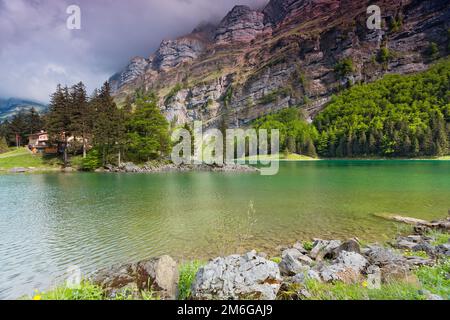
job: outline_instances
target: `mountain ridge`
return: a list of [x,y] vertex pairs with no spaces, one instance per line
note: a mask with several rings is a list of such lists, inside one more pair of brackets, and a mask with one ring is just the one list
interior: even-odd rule
[[45,104],[31,100],[27,99],[13,98],[0,98],[0,121],[8,119],[20,112],[29,110],[34,107],[38,112],[43,112],[48,108]]
[[[116,101],[121,104],[138,89],[157,92],[159,99],[159,104],[167,119],[180,124],[202,119],[209,126],[216,126],[224,122],[231,127],[244,126],[256,118],[287,107],[301,106],[307,116],[312,118],[320,111],[333,95],[341,89],[358,82],[371,82],[389,73],[407,74],[425,70],[433,60],[428,55],[429,46],[434,43],[438,49],[437,56],[446,56],[449,39],[450,4],[434,0],[423,1],[411,0],[377,1],[382,10],[383,26],[381,30],[370,30],[366,28],[367,8],[371,1],[303,0],[271,0],[263,10],[254,10],[246,6],[235,6],[217,26],[196,29],[191,33],[173,40],[164,40],[158,50],[147,58],[134,58],[123,71],[110,78],[115,94]],[[334,69],[344,59],[352,59],[351,71],[341,75]]]

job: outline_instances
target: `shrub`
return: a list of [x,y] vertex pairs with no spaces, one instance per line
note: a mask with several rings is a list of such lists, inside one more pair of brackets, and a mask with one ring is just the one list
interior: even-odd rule
[[305,250],[310,251],[312,250],[313,246],[313,242],[311,241],[307,241],[303,243],[303,246]]
[[94,149],[85,158],[81,160],[81,169],[85,171],[92,171],[101,167],[102,163],[100,154],[98,150]]
[[352,73],[353,73],[354,70],[353,61],[351,57],[347,57],[338,62],[334,67],[334,70],[337,75],[342,78]]
[[434,42],[431,42],[428,47],[427,50],[427,55],[432,59],[436,59],[439,55],[439,49],[438,45]]
[[183,85],[179,83],[174,86],[165,98],[165,104],[168,104],[176,95],[182,88],[183,90]]
[[388,62],[391,58],[392,57],[390,52],[388,48],[384,47],[382,48],[381,48],[378,54],[377,59],[378,62],[384,64]]

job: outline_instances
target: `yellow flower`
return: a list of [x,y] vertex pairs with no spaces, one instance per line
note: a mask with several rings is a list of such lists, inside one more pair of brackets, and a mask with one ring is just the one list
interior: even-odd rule
[[33,300],[41,300],[42,297],[39,295],[35,295],[33,298]]
[[366,281],[365,280],[362,284],[363,287],[366,288],[368,287],[368,282]]

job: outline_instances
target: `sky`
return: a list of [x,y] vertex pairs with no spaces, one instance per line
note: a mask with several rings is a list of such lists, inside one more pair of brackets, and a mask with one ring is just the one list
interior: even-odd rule
[[[47,103],[50,95],[55,89],[57,84],[70,85],[83,80],[90,92],[99,86],[111,76],[122,69],[133,56],[147,57],[155,51],[163,39],[170,39],[189,33],[202,22],[218,22],[234,5],[243,4],[256,8],[263,7],[269,0],[79,0],[0,0],[0,97],[5,98],[15,97]],[[67,28],[67,20],[70,15],[66,11],[70,5],[77,5],[81,10],[81,30],[71,30]]]

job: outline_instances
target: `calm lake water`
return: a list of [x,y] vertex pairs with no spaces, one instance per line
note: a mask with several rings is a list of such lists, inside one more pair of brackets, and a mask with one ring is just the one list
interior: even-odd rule
[[68,266],[78,265],[84,274],[115,263],[135,261],[163,254],[170,254],[181,260],[209,257],[253,248],[271,253],[276,246],[315,237],[330,238],[346,238],[354,236],[370,241],[387,239],[397,233],[400,225],[375,217],[373,213],[393,213],[428,219],[444,217],[450,208],[450,161],[322,161],[318,162],[282,162],[277,176],[262,176],[254,174],[182,173],[149,175],[129,174],[77,174],[0,175],[0,298],[16,298],[24,294],[32,294],[35,289],[45,289],[63,280]]

